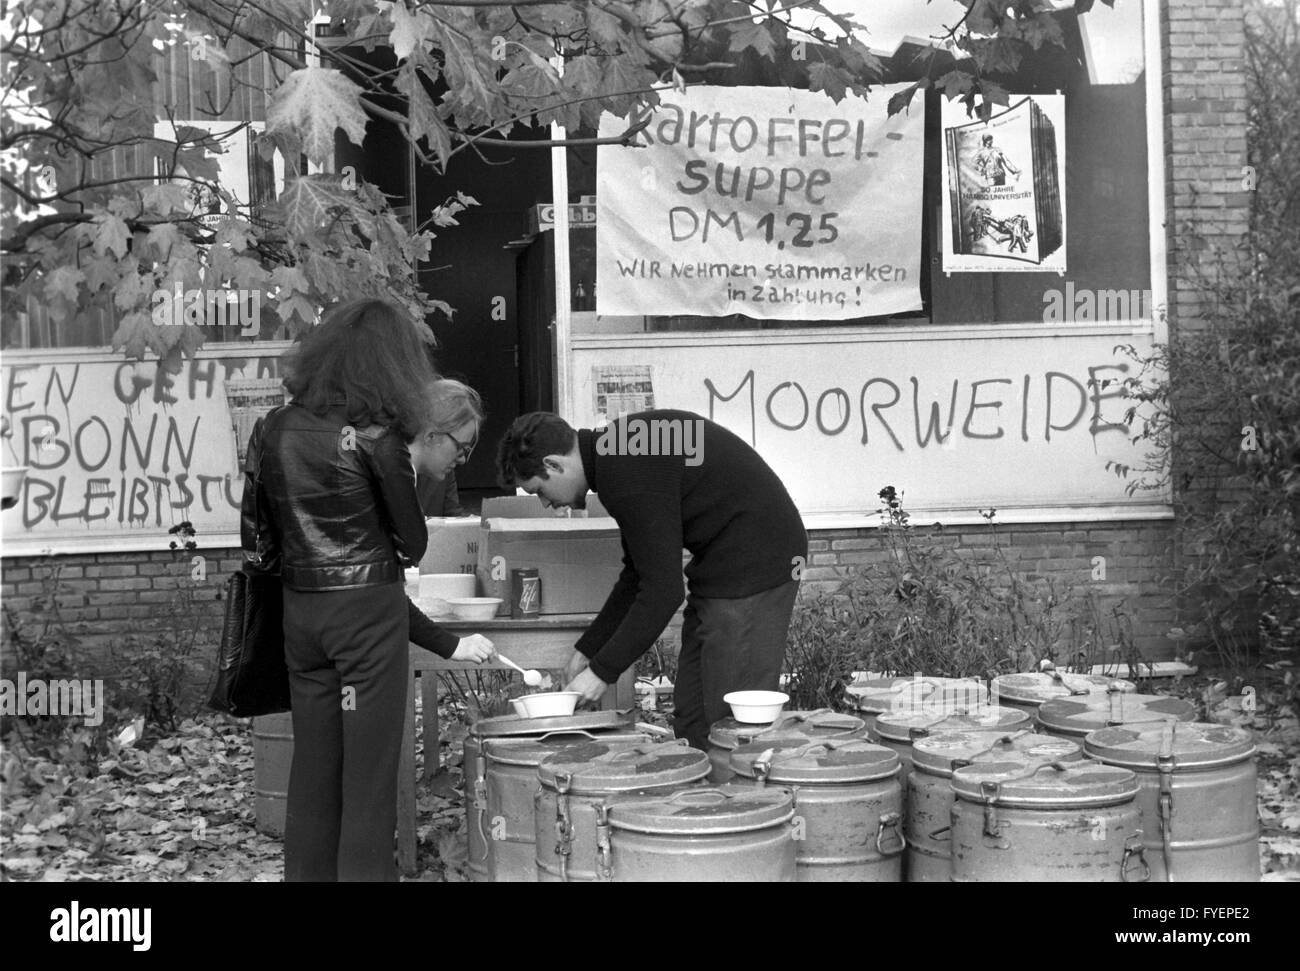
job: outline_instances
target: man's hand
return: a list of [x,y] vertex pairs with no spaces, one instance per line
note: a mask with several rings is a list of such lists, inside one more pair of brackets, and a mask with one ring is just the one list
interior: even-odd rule
[[495,654],[493,643],[483,635],[473,634],[460,639],[451,659],[457,661],[467,661],[480,664],[492,658]]
[[603,697],[609,686],[598,677],[588,668],[584,666],[580,673],[567,684],[564,690],[577,692],[581,695],[580,702],[586,702],[595,703],[600,701]]
[[583,671],[589,666],[589,659],[579,651],[575,650],[566,668],[565,675],[565,681],[572,682]]

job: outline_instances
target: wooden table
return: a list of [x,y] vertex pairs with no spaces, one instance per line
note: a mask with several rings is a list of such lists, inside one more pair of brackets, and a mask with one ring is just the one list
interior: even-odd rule
[[[424,724],[424,779],[430,779],[440,768],[440,731],[438,715],[438,672],[512,670],[496,660],[481,664],[450,661],[410,643],[410,673],[399,775],[398,806],[398,847],[400,868],[408,875],[415,873],[416,851],[415,702],[415,678],[420,679]],[[595,614],[546,615],[530,619],[499,618],[477,622],[434,618],[445,629],[460,636],[479,632],[491,640],[498,651],[525,668],[544,670],[565,668],[573,654],[574,644],[595,618]],[[630,667],[615,685],[609,688],[601,702],[601,709],[635,708],[635,669]]]

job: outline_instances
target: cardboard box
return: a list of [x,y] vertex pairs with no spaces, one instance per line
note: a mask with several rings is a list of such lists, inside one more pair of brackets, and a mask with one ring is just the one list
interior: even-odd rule
[[483,519],[498,518],[610,518],[596,494],[588,492],[587,497],[587,508],[583,510],[571,510],[559,513],[545,508],[537,496],[525,495],[484,499],[481,510]]
[[427,520],[428,535],[428,548],[420,563],[420,574],[445,573],[476,573],[479,555],[481,528],[479,518],[470,517],[466,518],[431,518]]
[[596,613],[602,607],[622,568],[622,546],[617,523],[610,517],[596,519],[551,517],[539,518],[492,517],[484,518],[478,550],[478,576],[481,595],[502,598],[503,604],[497,615],[510,616],[511,569],[537,567],[541,584],[541,614]]

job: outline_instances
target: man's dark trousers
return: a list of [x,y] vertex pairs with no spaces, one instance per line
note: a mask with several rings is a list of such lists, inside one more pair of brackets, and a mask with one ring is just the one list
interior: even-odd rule
[[795,580],[752,596],[732,599],[688,597],[683,617],[682,640],[674,693],[676,734],[700,750],[707,750],[710,725],[732,714],[722,696],[736,690],[778,690],[787,642],[789,624],[799,585]]

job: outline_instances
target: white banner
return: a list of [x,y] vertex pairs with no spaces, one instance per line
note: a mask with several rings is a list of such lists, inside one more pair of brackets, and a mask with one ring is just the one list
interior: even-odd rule
[[[902,85],[873,87],[869,102],[848,95],[837,106],[825,94],[771,87],[700,87],[664,96],[638,147],[602,146],[598,149],[597,312],[606,315],[741,315],[768,319],[841,320],[919,310],[925,108],[918,98],[909,112],[887,118],[886,101]],[[615,136],[625,123],[606,115],[599,134]]]
[[942,115],[944,132],[943,265],[944,272],[1066,271],[1065,202],[1065,103],[1061,95],[1023,97],[1005,111],[992,116],[987,123],[970,119],[959,101],[944,101]]

